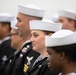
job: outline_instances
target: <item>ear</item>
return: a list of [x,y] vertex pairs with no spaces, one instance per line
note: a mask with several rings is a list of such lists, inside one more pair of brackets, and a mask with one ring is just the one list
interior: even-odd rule
[[60,54],[60,59],[61,61],[65,59],[65,53],[63,52],[61,53]]
[[70,23],[70,27],[74,27],[74,20],[71,20]]
[[4,27],[5,30],[9,30],[9,26],[6,24]]

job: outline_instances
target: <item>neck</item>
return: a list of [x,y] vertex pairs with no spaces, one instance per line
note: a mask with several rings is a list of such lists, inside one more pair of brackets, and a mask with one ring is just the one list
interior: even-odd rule
[[42,55],[42,58],[46,57],[48,54],[45,48],[44,50],[41,50],[43,51],[39,53]]
[[25,41],[29,40],[31,37],[30,33],[29,35],[26,35],[22,36]]
[[2,40],[9,35],[7,34],[0,36],[0,40]]
[[64,75],[74,72],[76,72],[76,63],[69,63],[65,65],[64,64],[63,72],[62,70],[62,75]]

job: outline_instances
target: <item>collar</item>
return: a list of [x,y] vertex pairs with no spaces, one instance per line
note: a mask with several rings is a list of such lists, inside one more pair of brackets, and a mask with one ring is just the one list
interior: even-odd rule
[[21,47],[21,48],[26,44],[30,42],[30,40],[26,40],[28,41],[25,41]]
[[47,57],[48,59],[49,55],[47,55],[43,58],[42,58],[42,54],[41,57],[42,59],[45,59]]
[[[65,74],[68,75],[76,75],[75,71],[74,73],[73,71],[72,73]],[[57,74],[60,75],[62,75],[62,73]]]
[[72,73],[65,74],[68,75],[76,75],[75,71],[74,73],[73,71]]
[[10,37],[9,36],[5,37],[2,41],[1,39],[0,43],[1,44],[5,41],[10,39]]
[[42,59],[42,55],[40,55],[35,61],[32,67],[38,62],[45,59],[49,57],[49,55],[48,55],[43,58]]

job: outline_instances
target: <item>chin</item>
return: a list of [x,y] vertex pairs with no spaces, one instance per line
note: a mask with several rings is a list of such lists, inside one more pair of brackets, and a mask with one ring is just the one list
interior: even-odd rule
[[33,47],[33,50],[37,52],[40,52],[36,49],[38,48]]
[[33,47],[33,50],[36,51],[36,47]]

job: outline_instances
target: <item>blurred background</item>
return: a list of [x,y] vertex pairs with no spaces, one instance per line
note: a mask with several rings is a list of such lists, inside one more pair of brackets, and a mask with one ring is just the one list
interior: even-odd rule
[[57,10],[64,9],[70,9],[75,11],[76,13],[76,0],[0,0],[0,12],[8,12],[16,16],[17,14],[18,4],[24,4],[22,5],[32,4],[37,5],[43,9],[47,10],[46,11],[45,16],[43,17],[47,18],[45,17],[49,17],[57,13],[59,11]]

